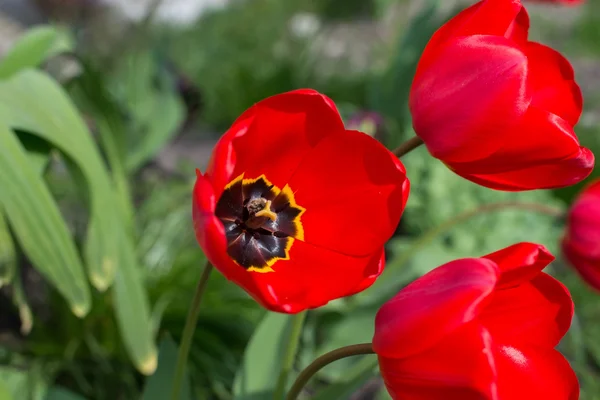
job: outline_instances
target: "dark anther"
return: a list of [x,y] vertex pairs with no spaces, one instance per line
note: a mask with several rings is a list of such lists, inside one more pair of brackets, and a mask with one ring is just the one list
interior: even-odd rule
[[273,232],[273,236],[280,238],[284,238],[289,236],[289,235],[283,232],[277,231],[275,232]]
[[256,232],[253,232],[253,235],[254,239],[259,239],[260,237],[260,233],[258,231],[254,231]]
[[242,223],[243,222],[239,219],[235,219],[235,225],[241,225]]
[[252,215],[264,209],[267,203],[267,200],[261,197],[259,198],[254,198],[249,201],[246,206],[250,215]]

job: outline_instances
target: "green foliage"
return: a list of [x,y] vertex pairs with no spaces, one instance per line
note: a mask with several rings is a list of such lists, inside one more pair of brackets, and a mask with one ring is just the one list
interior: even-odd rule
[[39,175],[31,166],[24,150],[14,134],[6,125],[0,125],[0,186],[7,189],[0,191],[0,201],[8,219],[12,226],[20,244],[38,269],[50,280],[69,302],[72,310],[76,315],[83,317],[90,309],[90,295],[82,264],[73,241],[54,201]]
[[[161,341],[159,348],[158,363],[159,366],[155,373],[146,381],[142,396],[142,400],[161,400],[169,398],[171,390],[176,367],[178,348],[171,338],[167,337]],[[189,383],[189,378],[186,373],[184,380],[181,391],[179,400],[188,400],[192,398]]]
[[273,398],[275,387],[281,366],[284,350],[291,327],[291,319],[289,315],[268,312],[257,327],[245,351],[243,363],[236,374],[233,393],[236,400],[264,400]]
[[52,56],[60,53],[72,50],[73,46],[72,39],[67,31],[48,26],[41,26],[30,30],[14,45],[4,57],[0,63],[0,79],[5,79],[25,68],[30,67],[36,67]]

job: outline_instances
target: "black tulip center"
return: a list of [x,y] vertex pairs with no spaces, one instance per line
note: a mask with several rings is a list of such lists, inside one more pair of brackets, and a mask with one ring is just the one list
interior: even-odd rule
[[270,266],[279,259],[288,259],[288,249],[301,231],[299,217],[304,212],[302,208],[294,205],[292,195],[286,191],[281,191],[262,177],[255,179],[242,179],[238,177],[226,187],[217,204],[216,215],[224,225],[228,244],[228,253],[238,264],[247,269],[270,271]]

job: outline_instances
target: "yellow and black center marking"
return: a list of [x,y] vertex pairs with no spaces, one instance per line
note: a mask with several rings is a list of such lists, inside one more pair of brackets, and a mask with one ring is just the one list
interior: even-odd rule
[[306,209],[296,204],[292,190],[286,185],[282,190],[269,182],[264,175],[254,179],[245,179],[243,174],[227,184],[217,204],[215,213],[224,225],[228,244],[228,253],[236,263],[249,271],[264,272],[273,272],[271,266],[278,260],[289,260],[289,251],[295,239],[304,240],[304,233],[300,218]]

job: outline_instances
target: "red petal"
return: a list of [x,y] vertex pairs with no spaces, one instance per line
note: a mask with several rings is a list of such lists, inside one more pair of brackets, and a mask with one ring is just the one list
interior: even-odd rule
[[410,105],[415,131],[424,141],[433,156],[447,162],[467,162],[484,158],[494,153],[505,144],[506,132],[516,125],[525,113],[530,101],[526,83],[527,61],[525,55],[510,40],[503,37],[477,35],[453,40],[442,48],[428,69],[414,81],[410,95]]
[[490,335],[486,330],[476,323],[471,323],[459,329],[450,335],[444,338],[434,347],[408,358],[395,358],[379,357],[380,371],[387,388],[393,399],[412,400],[480,400],[495,399],[495,376],[494,363],[491,357],[492,347]]
[[404,167],[398,159],[381,144],[367,135],[356,131],[334,132],[319,143],[304,159],[289,181],[289,186],[294,193],[296,202],[306,209],[301,219],[304,230],[304,241],[345,254],[361,256],[370,254],[382,246],[391,237],[397,226],[409,193],[409,184]]
[[307,243],[295,240],[290,250],[290,259],[279,261],[273,265],[274,272],[262,273],[248,272],[258,289],[258,297],[263,306],[273,311],[288,313],[296,313],[309,308],[316,308],[322,306],[335,299],[355,294],[369,287],[383,271],[385,261],[382,249],[366,257],[351,257],[313,246]]
[[463,259],[453,261],[431,271],[402,289],[397,295],[382,306],[376,315],[373,348],[380,356],[399,358],[416,354],[434,346],[445,337],[463,325],[473,320],[485,305],[495,287],[499,273],[497,266],[492,261],[484,259]]
[[574,80],[574,71],[569,61],[558,52],[542,44],[529,42],[526,49],[529,67],[528,81],[533,89],[533,96],[532,105],[558,115],[573,126],[578,122],[582,112],[583,100],[580,88]]
[[573,314],[573,302],[568,291],[559,281],[544,273],[540,273],[531,282],[523,283],[516,286],[495,291],[488,306],[481,313],[478,320],[482,325],[486,327],[496,342],[514,345],[523,345],[527,344],[543,346],[554,348],[570,327]]
[[514,171],[496,174],[482,175],[473,175],[465,174],[455,171],[460,175],[473,182],[492,189],[507,191],[519,191],[539,189],[549,189],[560,188],[573,185],[583,180],[590,174],[593,169],[594,163],[594,156],[592,152],[585,148],[581,147],[579,152],[572,157],[553,162],[549,162],[535,166],[527,167]]
[[528,33],[530,25],[530,19],[527,10],[523,6],[516,18],[506,32],[505,37],[515,41],[521,46],[523,46],[527,43]]
[[568,215],[568,221],[565,241],[569,243],[571,250],[591,259],[600,258],[600,181],[596,181],[593,185],[587,187],[572,205]]
[[329,98],[313,90],[305,89],[276,95],[261,101],[245,112],[219,141],[213,153],[213,158],[206,173],[214,184],[217,197],[222,193],[222,188],[234,178],[243,173],[246,178],[255,178],[265,173],[268,180],[281,188],[285,185],[304,157],[322,139],[327,135],[344,130],[343,123],[335,106]]
[[498,373],[498,399],[523,400],[541,399],[548,400],[577,400],[579,396],[579,385],[575,374],[568,362],[560,353],[553,349],[545,349],[533,347],[519,348],[506,346],[495,349],[494,356]]
[[542,245],[523,242],[508,247],[482,257],[494,261],[498,266],[501,272],[501,276],[498,285],[499,287],[514,286],[529,281],[536,276],[551,262],[556,258]]
[[594,155],[587,149],[580,146],[571,126],[564,120],[557,116],[534,107],[530,107],[518,128],[514,127],[503,135],[505,143],[496,153],[480,160],[467,163],[449,163],[450,168],[458,174],[474,182],[493,189],[513,191],[556,188],[572,185],[586,178],[592,171],[594,164]]
[[[514,31],[515,20],[519,12],[522,7],[518,0],[511,1],[501,0],[489,0],[485,1],[481,1],[469,7],[458,14],[436,31],[428,43],[422,55],[417,69],[416,76],[420,75],[438,55],[442,46],[455,37],[475,35],[486,35],[505,36],[511,38],[512,34],[506,31]],[[522,16],[521,20],[516,23],[520,26],[524,23]],[[525,39],[527,35],[527,31],[525,28]]]
[[576,270],[583,279],[586,282],[593,288],[600,291],[600,261],[599,259],[587,257],[585,253],[581,253],[571,244],[573,243],[564,241],[562,248],[565,257]]

